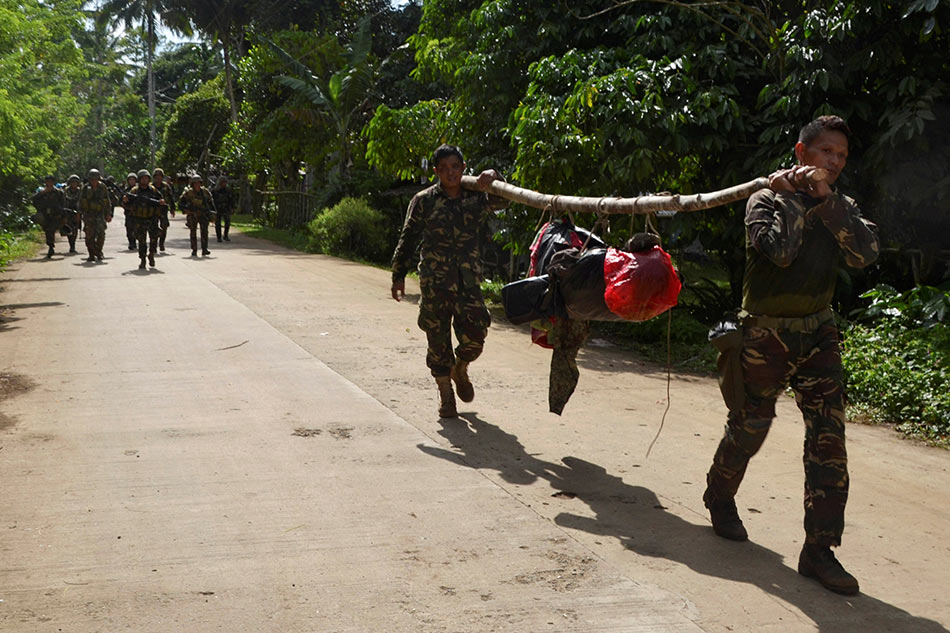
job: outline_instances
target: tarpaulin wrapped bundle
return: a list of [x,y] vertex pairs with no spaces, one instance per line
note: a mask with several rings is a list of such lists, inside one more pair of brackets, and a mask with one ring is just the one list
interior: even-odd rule
[[636,234],[622,250],[606,247],[601,240],[587,231],[578,228],[565,219],[548,223],[541,228],[531,247],[531,277],[505,286],[502,292],[506,315],[514,324],[532,321],[531,342],[553,350],[549,383],[549,411],[560,414],[574,391],[579,375],[575,357],[589,334],[589,321],[647,320],[675,306],[682,285],[668,254],[660,248],[658,237],[648,234]]
[[[669,256],[660,246],[656,237],[640,233],[628,243],[624,250],[605,247],[599,238],[565,221],[547,223],[539,232],[532,247],[531,277],[505,286],[503,296],[507,316],[515,324],[539,319],[565,317],[580,320],[613,321],[619,320],[640,321],[649,320],[676,305],[681,283]],[[539,336],[533,338],[540,344],[547,343]],[[588,248],[583,250],[586,241]]]

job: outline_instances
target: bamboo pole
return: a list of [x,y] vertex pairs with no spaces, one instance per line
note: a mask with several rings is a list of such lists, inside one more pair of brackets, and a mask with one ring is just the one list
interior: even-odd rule
[[486,189],[479,188],[475,176],[463,176],[461,185],[466,189],[486,192],[530,207],[557,212],[574,212],[616,214],[646,214],[664,210],[677,211],[696,211],[724,205],[747,198],[754,192],[769,186],[768,177],[760,177],[748,182],[718,191],[688,195],[673,194],[669,195],[649,195],[630,198],[604,197],[587,197],[545,194],[522,188],[497,180],[493,181]]

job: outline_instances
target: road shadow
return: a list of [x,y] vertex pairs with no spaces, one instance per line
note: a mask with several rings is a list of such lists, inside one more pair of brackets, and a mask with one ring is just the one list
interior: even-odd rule
[[52,302],[20,303],[18,304],[0,304],[0,311],[11,310],[47,307],[56,307],[66,305],[62,302],[54,301]]
[[154,268],[149,268],[141,269],[137,268],[120,273],[124,276],[148,276],[154,274],[166,274],[162,270],[152,267]]
[[516,436],[469,413],[465,413],[458,419],[442,419],[440,434],[460,453],[436,447],[418,445],[423,453],[472,468],[494,470],[507,483],[527,486],[541,480],[547,481],[554,491],[551,496],[588,506],[583,513],[562,512],[553,519],[558,526],[617,540],[628,550],[642,556],[665,559],[688,567],[699,574],[752,585],[766,593],[795,607],[825,632],[856,631],[875,633],[913,631],[917,633],[949,633],[939,622],[916,616],[865,593],[852,597],[839,596],[824,589],[814,581],[804,578],[784,563],[781,555],[754,542],[736,543],[715,536],[710,526],[693,524],[667,511],[656,494],[646,487],[631,485],[597,465],[572,456],[563,457],[560,463],[545,461],[527,452]]
[[34,283],[52,281],[66,281],[70,279],[69,277],[35,277],[33,278],[27,278],[5,279],[0,280],[0,286],[10,283]]

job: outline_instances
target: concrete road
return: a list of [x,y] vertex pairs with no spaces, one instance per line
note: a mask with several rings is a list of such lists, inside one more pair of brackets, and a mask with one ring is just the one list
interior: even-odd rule
[[666,404],[665,372],[609,347],[590,346],[583,354],[581,385],[562,418],[546,413],[547,352],[530,345],[523,330],[496,323],[473,374],[478,396],[457,421],[438,421],[435,388],[424,366],[424,335],[415,327],[417,293],[401,304],[388,299],[389,272],[325,257],[295,253],[238,234],[204,258],[192,259],[181,221],[173,221],[168,251],[153,270],[139,271],[137,255],[124,251],[120,219],[109,227],[104,264],[86,264],[80,255],[23,261],[0,279],[0,632],[443,632],[894,631],[946,632],[950,619],[946,588],[950,566],[950,454],[901,441],[886,428],[849,427],[853,489],[841,559],[862,583],[863,595],[848,599],[829,593],[793,571],[801,539],[801,424],[792,402],[783,402],[771,437],[751,469],[738,501],[752,540],[738,545],[713,536],[700,499],[705,473],[725,416],[714,382],[705,377],[675,376],[667,425],[649,459],[644,454]]

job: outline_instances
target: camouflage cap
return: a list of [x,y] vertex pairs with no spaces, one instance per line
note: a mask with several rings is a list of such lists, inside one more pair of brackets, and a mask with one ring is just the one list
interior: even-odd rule
[[70,183],[74,181],[79,182],[81,181],[80,177],[75,174],[73,174],[68,177],[67,182]]
[[151,178],[151,176],[147,169],[142,169],[137,172],[137,178],[147,177]]

